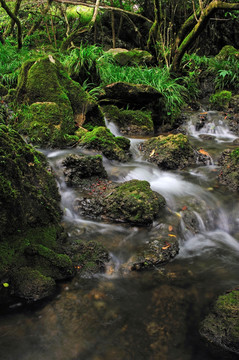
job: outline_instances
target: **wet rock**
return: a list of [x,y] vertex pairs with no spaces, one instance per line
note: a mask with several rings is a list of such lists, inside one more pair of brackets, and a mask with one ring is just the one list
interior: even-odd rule
[[171,214],[169,219],[170,224],[161,223],[155,228],[149,232],[149,241],[141,246],[138,252],[131,257],[127,265],[133,270],[139,271],[144,270],[149,270],[157,268],[168,262],[174,258],[178,254],[179,250],[179,242],[178,238],[180,222],[180,218],[176,214]]
[[217,163],[221,166],[220,171],[218,178],[220,183],[227,186],[230,190],[237,191],[239,190],[239,148],[237,148],[233,150],[226,149],[221,155]]
[[28,136],[31,142],[43,145],[60,146],[71,144],[79,139],[74,134],[78,126],[105,126],[104,122],[103,115],[95,101],[83,90],[81,86],[70,78],[63,67],[58,60],[54,59],[52,55],[36,60],[30,60],[23,64],[20,72],[16,94],[16,105],[21,104],[30,105],[23,108],[19,111],[19,118],[18,127],[21,132]]
[[97,185],[87,197],[78,198],[75,202],[74,207],[76,211],[82,215],[93,218],[103,219],[109,221],[124,222],[137,225],[150,225],[156,217],[160,215],[160,211],[165,207],[165,199],[159,194],[150,189],[150,184],[146,181],[132,180],[119,184],[112,184],[111,182],[105,183],[103,188]]
[[225,45],[215,57],[216,59],[221,60],[228,60],[228,58],[232,58],[239,59],[239,51],[231,45]]
[[117,186],[110,193],[106,194],[104,201],[104,212],[105,216],[115,221],[128,222],[133,224],[142,225],[147,225],[153,222],[153,221],[159,214],[160,210],[162,210],[166,203],[164,198],[159,194],[151,190],[150,185],[147,181],[131,180]]
[[70,154],[67,158],[63,160],[64,172],[66,182],[68,186],[78,186],[82,183],[82,179],[90,178],[94,177],[99,178],[107,178],[107,174],[103,166],[102,157],[101,155],[90,156],[79,154],[80,155],[74,154]]
[[195,130],[198,131],[202,128],[203,128],[208,119],[207,120],[207,116],[205,115],[200,114],[199,116],[199,120],[196,122],[195,126]]
[[165,169],[181,169],[192,164],[195,164],[196,160],[196,154],[194,150],[190,144],[188,139],[186,135],[180,134],[175,135],[169,134],[171,135],[165,136],[161,135],[150,139],[141,144],[139,149],[143,152],[144,158],[151,162],[156,163],[160,168]]
[[71,259],[78,276],[97,274],[95,273],[101,273],[105,272],[106,265],[110,260],[110,256],[108,252],[103,245],[97,242],[93,241],[85,242],[76,238],[69,241],[65,247],[65,251]]
[[108,121],[113,121],[118,125],[121,132],[128,135],[152,135],[154,131],[154,124],[150,112],[143,111],[139,110],[124,110],[120,109],[116,106],[113,105],[103,106],[103,111]]
[[213,351],[221,355],[225,354],[223,358],[227,358],[227,352],[229,355],[232,354],[239,355],[239,288],[230,291],[225,294],[218,297],[211,310],[207,317],[202,321],[200,329],[200,333],[204,339],[208,342],[212,350]]
[[96,150],[100,152],[104,155],[110,160],[127,161],[129,160],[131,156],[129,151],[130,145],[130,140],[123,137],[115,137],[109,130],[104,127],[97,127],[83,135],[79,141],[79,146],[82,146],[83,148]]

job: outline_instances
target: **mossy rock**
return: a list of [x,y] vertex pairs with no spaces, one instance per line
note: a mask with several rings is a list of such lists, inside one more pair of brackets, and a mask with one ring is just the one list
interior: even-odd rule
[[8,92],[7,88],[0,83],[0,97],[4,96],[8,94]]
[[25,299],[29,301],[33,301],[40,300],[43,298],[53,295],[55,288],[55,282],[52,278],[44,276],[40,272],[29,267],[24,267],[14,273],[12,277],[12,285],[14,288],[14,292],[15,296],[18,296]]
[[[203,337],[209,344],[213,345],[217,352],[223,350],[232,354],[239,355],[239,288],[230,291],[223,295],[219,296],[212,308],[209,314],[203,321],[200,328],[200,333]],[[226,356],[223,358],[227,358]]]
[[239,59],[239,50],[230,45],[225,45],[216,56],[215,58],[221,60],[228,60],[228,59],[233,57],[237,59]]
[[187,136],[182,134],[175,135],[171,134],[167,136],[161,135],[157,137],[152,138],[146,141],[140,145],[139,149],[143,152],[144,156],[148,161],[156,163],[160,168],[165,169],[181,169],[192,164],[196,163],[195,152],[190,143]]
[[121,132],[128,135],[152,135],[154,131],[154,124],[152,119],[151,112],[147,111],[135,110],[122,110],[113,105],[103,106],[103,110],[108,121],[113,121],[118,125]]
[[147,64],[147,65],[151,64],[153,60],[153,56],[148,52],[144,50],[132,49],[134,50],[113,52],[114,56],[114,58],[118,64],[122,66],[143,65]]
[[107,174],[103,166],[103,160],[101,155],[90,156],[79,154],[80,155],[75,154],[71,154],[66,157],[63,162],[65,179],[68,186],[80,186],[82,179],[91,178],[93,177],[98,178],[107,178]]
[[165,199],[159,194],[151,190],[150,185],[147,181],[131,180],[119,185],[115,187],[115,189],[105,196],[104,203],[104,212],[105,216],[115,221],[128,222],[132,224],[143,225],[148,225],[152,223],[155,218],[159,215],[160,210],[162,210],[165,205]]
[[209,100],[212,105],[213,108],[217,110],[224,110],[228,108],[230,102],[232,97],[232,93],[230,91],[224,90],[211,95]]
[[227,149],[223,151],[217,163],[221,166],[220,171],[218,178],[220,183],[227,186],[230,190],[235,191],[239,191],[239,147],[238,147],[233,150],[231,150]]
[[79,145],[85,148],[90,149],[96,150],[100,152],[109,159],[113,160],[124,161],[128,161],[130,157],[129,149],[130,147],[130,142],[128,139],[121,137],[115,137],[110,131],[110,130],[104,127],[96,127],[91,131],[87,132],[79,141]]
[[103,115],[100,109],[93,98],[85,92],[81,86],[70,78],[63,67],[58,60],[54,59],[50,54],[49,56],[35,60],[30,60],[23,64],[19,77],[16,92],[16,105],[23,104],[27,106],[20,109],[18,129],[29,135],[31,141],[38,144],[45,145],[46,139],[54,146],[58,146],[67,145],[67,142],[73,140],[69,137],[73,136],[78,127],[83,125],[92,126],[96,126],[105,125]]
[[[65,255],[61,254],[64,237],[63,229],[60,224],[62,213],[59,202],[60,198],[55,179],[47,162],[44,155],[40,153],[26,143],[18,133],[2,124],[0,128],[0,249],[0,279],[9,278],[11,283],[12,274],[18,273],[22,268],[29,267],[36,271],[31,278],[26,277],[25,290],[17,290],[20,285],[14,290],[14,285],[10,288],[22,297],[25,292],[27,300],[29,297],[27,289],[32,279],[36,279],[37,284],[32,284],[33,294],[35,285],[40,299],[45,296],[45,285],[51,288],[54,281],[69,277],[73,275],[71,260]],[[39,285],[38,283],[38,272],[42,275]],[[42,289],[42,295],[38,289]],[[43,277],[50,277],[50,280]],[[35,250],[30,251],[33,247]]]

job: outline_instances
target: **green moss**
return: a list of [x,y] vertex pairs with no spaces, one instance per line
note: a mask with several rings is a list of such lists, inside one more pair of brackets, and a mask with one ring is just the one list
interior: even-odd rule
[[127,139],[124,140],[120,137],[115,137],[109,130],[104,127],[95,127],[92,131],[88,132],[80,139],[79,144],[84,147],[93,149],[101,151],[104,155],[110,159],[113,159],[122,161],[126,161],[129,159],[129,155],[125,152],[126,148],[128,151],[131,142]]
[[239,161],[239,147],[237,148],[232,151],[231,150],[230,156],[231,158],[234,162],[235,163],[237,164]]
[[228,107],[232,96],[232,93],[229,91],[224,90],[222,91],[221,91],[212,95],[211,96],[209,100],[213,107],[217,110],[222,110]]
[[234,58],[239,59],[239,51],[237,49],[230,45],[225,45],[220,51],[216,57],[217,58],[221,60],[227,60],[231,57],[236,57]]
[[75,19],[80,19],[80,24],[82,25],[86,25],[91,21],[93,14],[94,10],[91,8],[85,6],[79,5],[77,6],[71,6],[67,8],[67,12],[66,12],[68,20]]

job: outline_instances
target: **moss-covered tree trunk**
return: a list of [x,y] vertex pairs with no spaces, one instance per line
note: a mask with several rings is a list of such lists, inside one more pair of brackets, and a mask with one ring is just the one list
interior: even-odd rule
[[191,46],[195,40],[200,34],[204,29],[207,23],[214,12],[218,10],[239,10],[239,2],[235,3],[230,3],[217,0],[213,0],[203,9],[201,8],[199,13],[200,15],[196,22],[195,26],[191,30],[188,34],[188,32],[194,22],[193,17],[195,14],[188,18],[181,28],[178,36],[176,40],[178,46],[175,51],[171,68],[171,72],[179,72],[180,65],[182,58],[185,53]]
[[154,0],[154,22],[150,29],[147,44],[148,50],[154,53],[156,52],[155,49],[155,47],[158,40],[159,42],[160,37],[159,35],[161,19],[161,13],[162,15],[161,8],[161,1],[159,0]]
[[12,20],[17,24],[18,31],[17,33],[18,49],[21,49],[22,47],[22,29],[20,21],[16,15],[10,10],[5,1],[6,0],[0,0],[0,3],[2,7],[7,13]]

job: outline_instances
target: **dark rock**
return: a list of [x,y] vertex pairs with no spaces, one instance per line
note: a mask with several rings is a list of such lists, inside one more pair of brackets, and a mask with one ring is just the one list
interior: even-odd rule
[[152,138],[146,141],[140,145],[140,149],[143,153],[144,156],[148,161],[156,163],[160,168],[167,169],[181,169],[192,164],[196,163],[196,154],[194,150],[190,144],[188,139],[186,135],[180,134],[175,135],[169,134],[171,135],[165,136],[161,135],[157,137]]
[[230,291],[223,295],[219,296],[207,317],[202,321],[200,329],[200,333],[204,339],[208,342],[212,350],[226,355],[223,358],[227,359],[227,353],[229,356],[234,354],[238,356],[239,354],[239,289],[237,288]]
[[137,104],[141,109],[144,105],[148,105],[159,100],[163,96],[160,92],[154,88],[150,86],[141,84],[133,84],[122,82],[116,82],[105,87],[103,92],[99,99],[100,101],[106,100],[114,102],[120,104],[132,104],[137,107]]
[[8,94],[8,92],[7,88],[0,83],[0,97],[4,96]]
[[102,159],[102,155],[97,155],[93,156],[70,154],[63,162],[65,179],[68,186],[80,186],[82,179],[95,177],[100,178],[107,178],[107,174],[103,166]]

